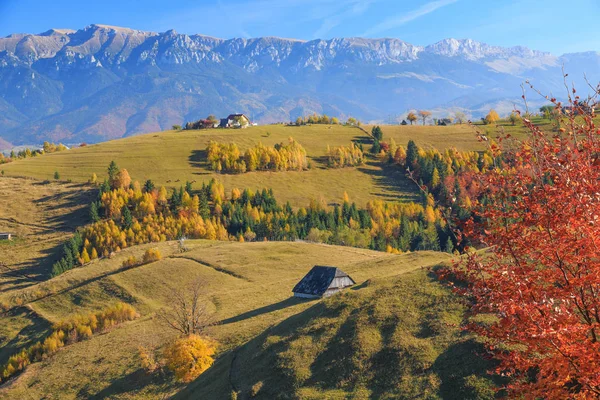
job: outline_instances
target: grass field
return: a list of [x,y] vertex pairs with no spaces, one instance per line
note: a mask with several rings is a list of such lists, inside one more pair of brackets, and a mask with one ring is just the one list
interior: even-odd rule
[[[414,199],[414,188],[398,168],[382,168],[374,159],[362,167],[337,170],[325,169],[322,163],[327,146],[347,145],[353,140],[365,142],[365,150],[369,149],[368,137],[360,130],[352,127],[320,125],[294,127],[271,125],[238,130],[206,130],[202,131],[164,132],[137,136],[103,143],[18,161],[2,166],[6,176],[24,176],[52,180],[55,172],[59,172],[62,180],[70,179],[76,182],[86,182],[93,173],[104,179],[109,162],[114,159],[119,166],[128,170],[133,179],[141,181],[152,179],[157,184],[175,188],[189,181],[203,182],[215,177],[222,181],[228,191],[234,187],[256,189],[266,187],[273,188],[278,199],[289,201],[295,206],[305,206],[311,198],[329,203],[341,201],[344,191],[359,204],[365,204],[369,199],[401,200]],[[288,137],[293,137],[304,146],[314,166],[312,170],[301,172],[258,172],[235,175],[218,174],[208,170],[204,151],[209,140],[237,143],[242,150],[259,142],[269,145],[287,141]],[[392,137],[400,144],[406,145],[410,137],[424,146],[432,145],[441,148],[455,146],[461,149],[483,149],[483,145],[476,140],[472,129],[465,125],[453,125],[448,127],[416,126],[383,126],[384,140]]]
[[[276,125],[237,130],[219,130],[152,133],[0,165],[0,230],[17,234],[12,242],[0,242],[0,304],[18,305],[0,316],[0,364],[16,351],[45,337],[53,323],[76,314],[100,310],[118,301],[130,302],[142,316],[109,332],[69,346],[44,361],[28,367],[24,374],[0,387],[0,398],[162,398],[175,395],[179,398],[227,399],[234,389],[241,397],[278,398],[282,393],[294,398],[379,398],[389,392],[392,399],[410,389],[412,398],[486,398],[491,384],[481,373],[487,368],[471,355],[479,345],[459,332],[464,310],[454,297],[422,269],[449,261],[449,254],[429,252],[395,255],[354,248],[290,242],[254,242],[250,243],[190,241],[191,252],[177,253],[177,243],[169,242],[136,246],[49,280],[49,271],[62,245],[76,227],[87,223],[87,207],[95,192],[85,183],[93,172],[104,180],[108,163],[113,159],[136,180],[152,179],[156,184],[175,187],[194,180],[196,186],[216,176],[227,188],[273,188],[276,198],[302,207],[308,204],[311,198],[329,203],[341,201],[344,191],[361,206],[371,199],[408,200],[416,198],[414,188],[397,167],[384,167],[374,160],[360,168],[326,169],[322,164],[327,145],[338,146],[358,140],[370,148],[367,135],[357,128],[319,125],[298,127]],[[171,287],[182,287],[199,277],[206,283],[205,297],[218,323],[208,333],[219,342],[219,356],[214,366],[196,381],[185,387],[167,376],[146,374],[141,370],[137,356],[138,346],[158,350],[175,335],[157,320],[156,312],[167,305]],[[315,167],[305,172],[259,172],[240,175],[220,175],[208,170],[203,152],[209,140],[237,143],[242,150],[259,142],[272,146],[292,136],[305,147]],[[383,126],[384,138],[405,145],[411,139],[424,147],[482,150],[472,128],[462,124],[445,127]],[[315,264],[336,265],[352,276],[358,284],[352,291],[321,302],[291,298],[291,288]],[[132,254],[140,259],[145,249],[158,246],[165,259],[128,270],[119,269],[122,261]],[[518,135],[522,128],[509,126],[506,130]],[[53,181],[55,171],[61,174],[61,182]]]
[[[291,298],[291,287],[315,264],[336,265],[351,275],[362,288],[369,279],[368,286],[383,284],[389,278],[447,261],[449,256],[443,253],[426,252],[396,255],[344,247],[302,243],[264,242],[249,243],[193,241],[189,252],[176,254],[176,244],[171,242],[156,245],[166,257],[161,261],[124,271],[118,269],[122,259],[131,254],[140,255],[148,245],[123,250],[115,258],[97,261],[88,267],[73,270],[46,282],[10,293],[0,293],[0,300],[17,295],[21,291],[45,293],[41,298],[29,302],[18,310],[31,310],[31,316],[21,316],[27,329],[18,334],[7,332],[9,341],[26,343],[47,329],[48,325],[73,314],[98,310],[119,300],[131,303],[141,313],[141,318],[86,341],[69,346],[43,362],[30,366],[24,374],[0,389],[0,398],[37,398],[49,393],[61,393],[61,398],[95,397],[131,398],[160,397],[181,391],[185,388],[159,376],[147,377],[140,371],[136,354],[139,345],[159,349],[173,334],[154,317],[155,312],[166,305],[169,288],[182,286],[198,277],[206,283],[206,298],[212,306],[217,323],[208,333],[220,343],[219,359],[211,370],[218,374],[207,382],[190,386],[194,398],[220,399],[232,392],[229,369],[238,367],[230,362],[240,346],[274,326],[321,303]],[[3,315],[3,325],[8,322]],[[404,301],[400,295],[397,301]]]
[[11,241],[0,241],[0,293],[27,286],[37,281],[48,278],[51,267],[63,243],[74,232],[77,227],[87,223],[88,210],[87,205],[92,200],[93,192],[80,184],[70,184],[46,183],[29,179],[6,178],[0,178],[0,232],[9,232],[17,236]]

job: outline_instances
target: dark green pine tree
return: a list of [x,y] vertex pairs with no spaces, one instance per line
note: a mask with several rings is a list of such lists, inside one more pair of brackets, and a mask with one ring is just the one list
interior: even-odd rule
[[383,137],[383,133],[381,128],[378,126],[376,126],[372,128],[372,132],[371,133],[375,141],[379,142],[382,141]]
[[98,222],[100,219],[98,203],[96,202],[92,202],[90,206],[89,214],[90,216],[90,220],[93,222]]
[[410,140],[408,143],[406,153],[406,164],[405,166],[412,169],[416,164],[418,160],[418,149],[414,141]]
[[119,169],[115,161],[113,161],[115,160],[111,161],[107,170],[109,182],[112,182],[116,176],[119,171]]
[[378,154],[381,150],[381,146],[379,140],[375,139],[373,144],[371,148],[371,153],[376,154]]
[[111,188],[109,183],[108,180],[104,180],[102,184],[100,185],[99,190],[99,194],[98,198],[101,199],[102,195],[105,193],[110,192]]
[[145,183],[144,186],[144,191],[148,193],[149,193],[153,191],[155,187],[155,185],[152,181],[152,180],[148,179]]
[[130,229],[133,224],[133,218],[131,213],[128,207],[125,205],[122,210],[121,212],[122,216],[122,227],[125,229]]
[[453,253],[454,249],[454,245],[451,238],[449,237],[448,236],[445,248],[445,251],[448,253]]
[[205,190],[201,190],[199,197],[199,213],[202,217],[202,218],[206,219],[210,217],[210,209],[207,195]]
[[190,196],[192,193],[192,183],[188,181],[186,181],[185,186],[185,190]]

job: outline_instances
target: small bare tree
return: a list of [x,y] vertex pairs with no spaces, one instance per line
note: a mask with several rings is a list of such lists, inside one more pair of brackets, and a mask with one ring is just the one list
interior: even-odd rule
[[202,297],[204,290],[204,284],[201,279],[197,279],[185,288],[172,290],[168,301],[170,305],[169,309],[161,309],[158,313],[158,317],[164,322],[166,326],[175,330],[186,336],[193,334],[200,334],[209,326],[213,323],[212,317],[207,308],[206,302]]

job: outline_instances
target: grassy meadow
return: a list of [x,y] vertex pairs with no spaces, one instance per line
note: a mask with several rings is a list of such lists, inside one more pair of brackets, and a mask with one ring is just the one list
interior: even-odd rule
[[0,293],[28,286],[38,281],[48,278],[52,266],[65,240],[80,226],[88,221],[88,204],[94,198],[93,193],[87,185],[76,184],[46,183],[31,179],[4,178],[0,178],[0,232],[9,232],[15,234],[15,239],[11,241],[0,241]]
[[[163,242],[132,247],[49,280],[49,272],[64,243],[77,228],[89,222],[87,206],[96,194],[92,186],[85,183],[94,172],[103,181],[110,160],[129,171],[132,178],[141,182],[150,178],[158,185],[178,187],[191,180],[196,188],[213,177],[222,181],[227,191],[233,188],[272,188],[278,201],[305,207],[311,199],[340,203],[344,192],[360,206],[373,199],[404,201],[418,198],[414,187],[399,168],[384,166],[371,156],[367,164],[358,168],[326,169],[324,162],[327,146],[348,145],[352,140],[364,143],[366,152],[371,146],[368,136],[360,129],[343,126],[316,125],[297,127],[270,125],[238,130],[168,131],[126,138],[21,160],[0,166],[0,230],[16,233],[16,240],[0,242],[0,304],[13,306],[0,315],[0,364],[19,350],[46,337],[54,323],[79,314],[99,311],[120,301],[134,305],[141,318],[62,349],[50,357],[27,367],[25,372],[0,387],[0,398],[189,398],[228,399],[234,391],[240,399],[253,398],[399,398],[490,398],[492,382],[484,374],[488,364],[473,355],[481,345],[460,332],[465,310],[458,300],[429,274],[429,268],[450,261],[450,254],[425,251],[398,255],[355,248],[296,242],[237,242],[187,241],[191,251],[180,253],[176,242]],[[219,344],[215,365],[188,386],[178,383],[169,375],[144,373],[137,354],[140,345],[158,354],[176,334],[159,321],[155,313],[169,305],[170,288],[182,288],[198,278],[205,283],[204,297],[217,323],[207,331]],[[314,168],[301,172],[256,172],[237,175],[218,174],[208,169],[205,152],[208,141],[234,142],[243,150],[260,142],[270,146],[290,138],[296,139],[306,150]],[[443,126],[382,126],[385,142],[392,138],[402,146],[412,139],[422,147],[482,150],[484,145],[476,140],[473,128],[466,125]],[[357,282],[357,286],[329,299],[310,301],[290,297],[292,288],[314,264],[339,266]],[[126,270],[120,264],[132,254],[139,259],[146,249],[157,247],[164,259]],[[522,127],[505,126],[507,132],[520,135]]]
[[[396,200],[414,200],[415,194],[413,186],[398,168],[384,168],[375,160],[371,160],[365,165],[357,168],[325,169],[323,160],[328,145],[332,146],[348,145],[353,140],[364,142],[366,152],[371,148],[368,136],[360,129],[336,125],[289,126],[279,125],[268,125],[236,130],[167,131],[131,137],[22,160],[1,166],[7,176],[24,176],[44,180],[53,180],[54,172],[59,172],[61,180],[70,180],[81,183],[86,182],[94,172],[101,181],[106,175],[106,169],[111,160],[115,160],[119,166],[128,170],[132,178],[142,182],[150,178],[158,185],[177,187],[188,181],[205,182],[214,177],[222,181],[227,191],[235,187],[255,189],[266,187],[272,188],[280,201],[289,201],[295,206],[306,206],[310,199],[322,200],[327,203],[340,202],[346,190],[351,200],[362,206],[371,199]],[[209,170],[206,161],[205,149],[210,139],[225,143],[234,142],[243,150],[260,142],[268,146],[285,141],[291,136],[305,148],[313,166],[310,171],[266,172],[254,172],[237,175],[219,174]],[[419,145],[443,148],[454,146],[462,150],[480,150],[484,148],[476,139],[473,129],[466,125],[454,125],[446,127],[420,126],[383,126],[384,140],[394,139],[399,144],[406,145],[409,139],[415,140]]]
[[[0,300],[6,301],[16,296],[26,299],[24,306],[15,309],[15,318],[20,318],[19,325],[27,328],[4,333],[6,343],[27,343],[37,339],[51,324],[74,314],[99,310],[120,300],[133,305],[142,316],[137,320],[127,323],[108,332],[66,347],[41,363],[33,364],[20,376],[0,388],[0,397],[15,398],[37,398],[49,393],[61,393],[61,398],[105,398],[155,398],[180,392],[185,387],[161,376],[146,376],[140,369],[137,351],[139,346],[159,350],[174,334],[155,317],[155,312],[168,304],[170,287],[182,287],[199,277],[205,284],[205,297],[214,313],[215,325],[207,331],[219,344],[219,358],[211,369],[210,381],[197,381],[179,395],[197,398],[227,398],[233,389],[249,384],[244,381],[237,382],[238,376],[245,376],[244,370],[249,365],[230,362],[241,346],[274,327],[294,323],[296,316],[327,304],[349,301],[351,308],[364,288],[384,286],[404,274],[448,261],[450,256],[444,253],[426,252],[398,255],[351,248],[304,243],[272,242],[238,243],[231,242],[189,241],[190,252],[176,253],[177,244],[172,242],[140,246],[124,250],[111,259],[97,260],[87,267],[75,269],[58,277],[31,287],[0,294]],[[314,264],[336,265],[352,276],[359,285],[339,299],[308,301],[291,297],[291,289]],[[158,247],[165,257],[160,261],[127,270],[118,268],[124,258],[132,254],[139,257],[147,247]],[[391,296],[417,313],[428,313],[427,308],[415,309],[412,301],[399,293]],[[236,377],[236,382],[230,382],[229,376]],[[421,274],[428,281],[424,270]]]

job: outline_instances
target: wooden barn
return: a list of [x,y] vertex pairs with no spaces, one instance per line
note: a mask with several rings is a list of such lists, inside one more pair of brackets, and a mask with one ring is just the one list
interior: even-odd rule
[[323,266],[314,266],[293,289],[294,297],[311,298],[318,298],[330,296],[348,287],[352,286],[356,283],[351,277],[341,270],[335,267]]

